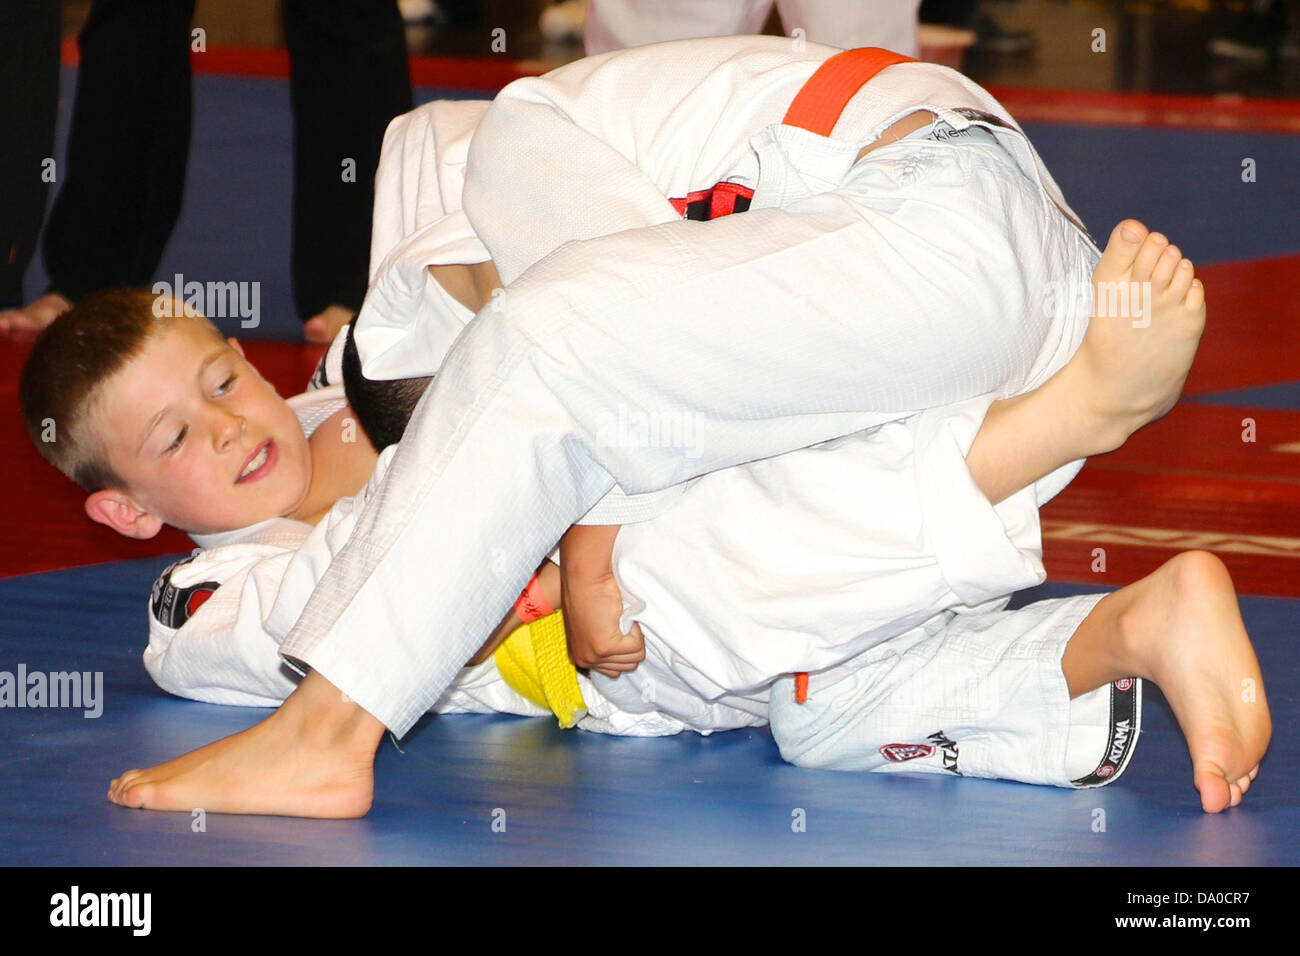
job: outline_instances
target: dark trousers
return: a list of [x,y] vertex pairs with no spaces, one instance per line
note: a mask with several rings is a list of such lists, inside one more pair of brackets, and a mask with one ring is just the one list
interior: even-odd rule
[[[79,39],[81,58],[68,152],[67,172],[47,228],[44,252],[52,289],[73,300],[99,288],[149,283],[180,212],[191,126],[190,26],[195,0],[96,0]],[[366,285],[374,174],[385,128],[391,117],[412,107],[403,25],[394,0],[285,0],[285,25],[292,66],[295,160],[293,279],[296,304],[305,319],[331,303],[359,309]],[[344,181],[343,159],[355,159],[355,181]]]
[[294,119],[294,175],[292,272],[296,307],[304,319],[335,303],[357,311],[366,290],[374,180],[384,132],[390,119],[413,108],[403,22],[394,0],[284,0],[285,32],[291,60],[291,95]]
[[66,169],[48,224],[43,249],[52,289],[73,301],[97,289],[149,283],[178,216],[183,193],[191,126],[190,25],[195,0],[95,0],[78,40],[81,58],[69,136]]
[[22,277],[34,254],[50,185],[50,165],[45,161],[53,159],[55,121],[58,93],[60,36],[60,0],[3,0],[0,4],[0,133],[5,137],[0,146],[0,309],[22,305]]

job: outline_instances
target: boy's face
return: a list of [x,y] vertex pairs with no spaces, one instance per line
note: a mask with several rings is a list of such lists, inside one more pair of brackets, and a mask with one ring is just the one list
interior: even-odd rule
[[244,527],[269,518],[293,514],[306,498],[312,477],[308,443],[296,415],[242,355],[200,322],[181,316],[147,341],[140,355],[103,384],[88,414],[90,428],[101,440],[109,465],[127,486],[118,490],[155,518],[191,533],[212,533]]

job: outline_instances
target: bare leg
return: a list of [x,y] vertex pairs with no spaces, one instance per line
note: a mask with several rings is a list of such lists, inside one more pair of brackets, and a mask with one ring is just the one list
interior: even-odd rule
[[1256,776],[1271,736],[1271,721],[1259,665],[1242,621],[1231,579],[1223,562],[1209,552],[1191,551],[1176,556],[1147,577],[1105,597],[1084,620],[1067,646],[1061,665],[1073,698],[1122,677],[1137,676],[1153,681],[1163,690],[1185,735],[1193,765],[1193,780],[1206,812],[1215,813],[1238,804]]
[[[1203,289],[1190,263],[1159,233],[1151,233],[1137,220],[1125,220],[1116,227],[1093,274],[1096,307],[1086,335],[1074,357],[1039,389],[993,403],[966,458],[973,478],[993,504],[1070,461],[1116,449],[1136,430],[1166,413],[1176,402],[1195,355],[1206,317]],[[1115,287],[1122,287],[1126,309],[1113,309]],[[1151,314],[1138,314],[1135,305]]]

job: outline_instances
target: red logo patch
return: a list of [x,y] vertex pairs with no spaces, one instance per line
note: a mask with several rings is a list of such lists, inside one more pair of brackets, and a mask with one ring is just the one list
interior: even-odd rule
[[901,762],[919,758],[931,756],[935,753],[935,747],[927,744],[914,744],[892,743],[879,748],[879,752],[887,759],[893,762]]
[[1099,767],[1095,773],[1096,776],[1102,778],[1106,778],[1112,775],[1116,772],[1116,766],[1110,763],[1105,763]]
[[1133,686],[1134,682],[1134,678],[1125,678],[1114,681],[1114,685],[1116,689],[1122,692],[1128,692]]
[[187,619],[193,615],[215,592],[215,589],[201,589],[195,591],[189,598],[186,605]]

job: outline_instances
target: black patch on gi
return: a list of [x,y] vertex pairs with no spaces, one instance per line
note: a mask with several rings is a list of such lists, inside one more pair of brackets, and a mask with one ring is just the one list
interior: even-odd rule
[[173,584],[171,579],[175,570],[193,561],[193,556],[171,564],[155,581],[151,594],[151,610],[155,619],[168,628],[180,629],[220,586],[219,582],[208,581],[181,588]]

